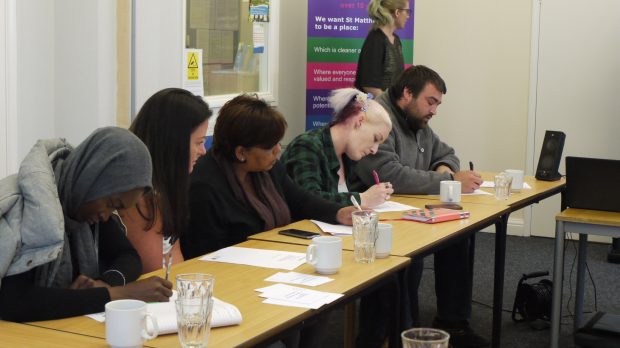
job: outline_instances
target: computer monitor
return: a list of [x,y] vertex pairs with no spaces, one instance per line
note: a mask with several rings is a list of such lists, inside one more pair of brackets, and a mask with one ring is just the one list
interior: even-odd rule
[[620,160],[614,160],[593,158],[577,157],[568,156],[566,159],[566,183],[565,202],[568,207],[581,209],[598,210],[620,212]]

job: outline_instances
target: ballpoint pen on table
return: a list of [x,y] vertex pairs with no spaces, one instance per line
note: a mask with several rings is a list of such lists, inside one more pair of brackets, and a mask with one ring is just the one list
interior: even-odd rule
[[374,169],[372,172],[374,179],[376,185],[379,185],[380,183],[380,181],[377,173]]
[[358,202],[357,201],[355,197],[355,196],[352,195],[351,197],[351,201],[356,208],[361,211],[362,211],[362,209]]

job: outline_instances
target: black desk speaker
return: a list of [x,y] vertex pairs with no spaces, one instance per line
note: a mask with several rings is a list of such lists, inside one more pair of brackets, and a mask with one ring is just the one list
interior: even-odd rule
[[558,131],[551,131],[547,130],[546,132],[541,150],[538,164],[535,177],[540,180],[551,181],[559,180],[561,176],[558,171],[565,141],[565,133]]

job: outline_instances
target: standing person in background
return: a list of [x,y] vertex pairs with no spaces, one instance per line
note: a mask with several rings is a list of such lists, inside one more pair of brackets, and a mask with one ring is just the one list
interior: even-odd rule
[[144,274],[159,269],[172,257],[172,264],[184,261],[179,244],[175,242],[185,230],[188,222],[188,202],[189,176],[198,158],[206,153],[204,145],[208,124],[208,120],[212,112],[202,98],[183,89],[169,88],[158,92],[147,100],[132,123],[130,130],[144,142],[149,150],[153,165],[153,190],[144,196],[136,206],[119,212],[123,221],[127,227],[129,239],[138,252],[142,261]]
[[101,312],[108,301],[120,299],[136,299],[149,302],[166,301],[172,294],[172,283],[156,276],[136,281],[142,271],[139,256],[126,238],[124,230],[114,211],[136,204],[142,194],[151,190],[152,167],[148,151],[142,142],[127,130],[114,127],[106,127],[95,131],[75,149],[62,139],[41,140],[30,151],[20,165],[19,172],[0,181],[0,319],[15,321],[48,320]]
[[363,44],[358,61],[355,88],[377,96],[393,84],[396,79],[404,70],[404,63],[402,45],[399,36],[395,34],[396,30],[404,28],[407,21],[410,17],[412,11],[409,6],[409,0],[371,0],[368,6],[368,14],[374,23]]
[[329,101],[334,113],[333,119],[328,126],[308,131],[296,137],[287,147],[281,158],[289,175],[298,185],[327,199],[345,205],[351,205],[352,195],[363,207],[372,208],[385,202],[393,191],[389,182],[373,185],[364,192],[353,192],[349,190],[348,176],[352,173],[353,162],[377,152],[379,146],[388,136],[392,127],[390,119],[384,108],[374,100],[369,100],[367,94],[353,88],[344,88],[332,91]]

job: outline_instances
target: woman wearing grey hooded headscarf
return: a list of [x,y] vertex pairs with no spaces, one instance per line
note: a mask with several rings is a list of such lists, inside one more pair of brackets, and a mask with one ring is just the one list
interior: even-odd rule
[[141,273],[140,258],[127,239],[124,230],[113,212],[118,209],[134,205],[144,192],[151,189],[152,168],[149,154],[144,144],[127,130],[114,127],[97,129],[74,150],[62,139],[43,140],[37,143],[23,161],[18,174],[0,181],[0,252],[0,278],[0,319],[26,321],[54,319],[102,311],[108,301],[123,298],[133,298],[148,301],[166,301],[171,294],[171,282],[155,277],[132,283]]

